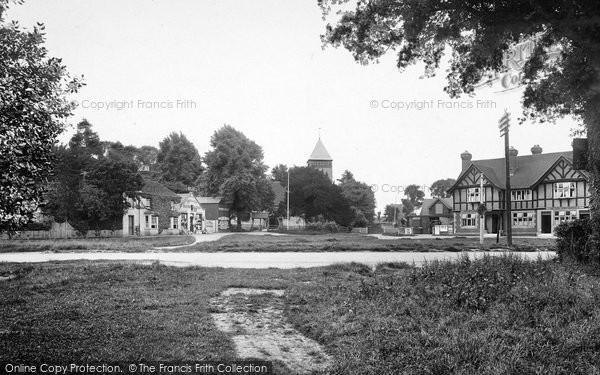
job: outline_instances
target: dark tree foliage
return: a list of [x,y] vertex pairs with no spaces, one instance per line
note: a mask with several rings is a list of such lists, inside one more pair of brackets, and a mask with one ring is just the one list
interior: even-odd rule
[[64,146],[55,147],[54,152],[55,158],[54,175],[45,198],[44,213],[51,216],[58,222],[68,221],[75,229],[84,234],[89,230],[111,229],[115,230],[122,228],[123,214],[128,207],[123,193],[139,191],[143,183],[136,164],[131,160],[123,158],[121,154],[109,153],[104,157],[103,147],[106,143],[101,142],[97,134],[92,129],[92,125],[84,119],[77,127],[77,132],[71,139],[68,147]]
[[[464,93],[473,94],[475,86],[486,79],[490,72],[504,71],[503,58],[513,44],[534,37],[537,42],[531,58],[523,67],[523,116],[521,122],[528,120],[550,121],[569,115],[579,119],[585,127],[590,144],[588,169],[591,173],[591,218],[596,248],[600,237],[600,8],[597,1],[563,0],[517,0],[513,1],[449,0],[368,0],[359,2],[353,11],[342,12],[335,25],[328,25],[322,38],[325,44],[342,46],[352,52],[356,60],[362,63],[376,60],[386,53],[396,53],[397,66],[401,70],[419,61],[425,63],[425,76],[433,76],[440,66],[441,58],[447,50],[451,51],[450,66],[446,73],[448,85],[443,89],[453,98]],[[326,18],[334,8],[349,2],[342,0],[319,0]],[[553,46],[559,46],[562,50],[558,59],[551,59],[548,50]]]
[[351,224],[352,226],[363,227],[373,222],[375,214],[375,197],[370,185],[363,182],[356,181],[352,173],[346,170],[339,181],[343,196],[349,203],[354,213],[354,217]]
[[177,133],[173,132],[159,143],[159,150],[156,157],[158,180],[170,189],[178,193],[187,193],[190,189],[195,189],[204,170],[199,152],[192,142],[188,140],[186,136],[181,133]]
[[207,193],[212,196],[221,196],[230,206],[230,211],[237,219],[237,226],[241,229],[241,219],[247,219],[252,211],[267,211],[273,209],[274,194],[265,174],[267,167],[263,162],[263,153],[262,148],[239,131],[229,125],[225,125],[213,133],[211,140],[212,150],[206,153],[204,160],[207,166],[207,170],[203,180]]
[[[410,207],[419,207],[422,205],[425,194],[418,185],[413,184],[405,187],[404,192],[405,196],[407,197],[407,201],[410,202]],[[402,204],[405,204],[404,199]]]
[[384,210],[385,220],[387,222],[392,222],[396,221],[396,223],[400,221],[403,217],[403,208],[402,204],[390,204],[386,205]]
[[286,187],[287,185],[287,175],[288,169],[287,165],[281,164],[279,164],[274,167],[273,168],[271,172],[271,178],[275,181],[276,181],[280,182],[282,186]]
[[3,14],[8,6],[8,1],[0,0],[0,233],[6,232],[10,235],[30,222],[42,199],[52,167],[52,149],[65,126],[65,119],[71,115],[74,105],[66,99],[67,95],[76,91],[82,86],[81,79],[71,79],[60,59],[48,56],[44,43],[44,26],[40,23],[31,31],[22,30],[16,22],[8,23],[4,21]]
[[[293,216],[300,216],[305,218],[308,222],[321,221],[333,221],[340,225],[347,226],[351,225],[355,217],[354,213],[349,203],[343,194],[342,188],[336,185],[332,184],[330,180],[325,174],[318,170],[310,167],[295,167],[290,169],[290,214]],[[282,206],[286,206],[286,202],[282,202]]]
[[456,180],[452,178],[447,178],[445,179],[441,179],[434,181],[430,187],[432,197],[447,198],[451,196],[447,190],[455,184]]

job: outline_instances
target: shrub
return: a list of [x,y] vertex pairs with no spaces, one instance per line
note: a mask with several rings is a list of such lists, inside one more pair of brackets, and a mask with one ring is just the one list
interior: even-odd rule
[[591,239],[592,230],[590,221],[587,219],[580,219],[562,223],[556,227],[555,232],[557,239],[557,254],[560,260],[564,260],[569,259],[584,263],[600,261],[600,256]]
[[306,223],[305,227],[304,228],[305,231],[317,232],[330,233],[336,233],[340,232],[340,226],[337,224],[333,222],[317,222],[313,223]]

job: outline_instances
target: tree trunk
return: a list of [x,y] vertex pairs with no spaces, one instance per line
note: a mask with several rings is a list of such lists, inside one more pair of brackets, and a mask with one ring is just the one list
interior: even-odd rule
[[591,197],[590,202],[590,212],[592,235],[590,246],[590,256],[591,260],[599,261],[600,249],[600,94],[598,94],[586,103],[585,119],[588,141],[588,170],[590,174],[590,181],[589,188]]
[[241,231],[242,226],[241,217],[239,214],[236,216],[237,222],[237,231]]

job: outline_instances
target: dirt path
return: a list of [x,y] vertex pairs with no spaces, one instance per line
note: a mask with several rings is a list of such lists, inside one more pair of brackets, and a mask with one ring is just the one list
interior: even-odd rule
[[236,347],[237,355],[241,358],[254,358],[272,361],[278,360],[282,362],[291,370],[301,374],[324,368],[331,362],[331,358],[326,354],[318,343],[304,336],[287,323],[283,314],[284,305],[283,298],[284,290],[276,290],[241,288],[230,288],[210,300],[210,305],[213,312],[212,316],[218,328],[227,333],[231,334]]

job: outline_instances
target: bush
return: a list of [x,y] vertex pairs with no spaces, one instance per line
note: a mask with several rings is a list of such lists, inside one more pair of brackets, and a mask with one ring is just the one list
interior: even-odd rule
[[600,256],[591,239],[592,230],[590,221],[587,219],[580,219],[562,223],[556,227],[555,232],[557,239],[557,254],[560,260],[564,260],[569,259],[584,263],[600,261]]
[[339,225],[333,222],[317,222],[313,223],[306,223],[305,227],[304,228],[305,231],[315,232],[332,233],[338,233],[342,230],[341,229]]

